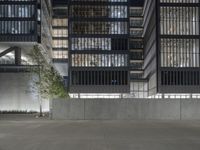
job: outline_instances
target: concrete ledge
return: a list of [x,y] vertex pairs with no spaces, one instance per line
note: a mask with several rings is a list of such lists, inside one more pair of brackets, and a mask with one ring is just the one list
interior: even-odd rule
[[70,99],[68,100],[53,100],[53,108],[52,113],[53,119],[77,120],[200,120],[200,99],[142,99]]

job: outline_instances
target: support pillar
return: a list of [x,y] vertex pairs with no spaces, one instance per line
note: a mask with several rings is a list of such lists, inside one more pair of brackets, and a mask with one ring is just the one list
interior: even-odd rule
[[16,48],[15,51],[15,65],[21,65],[21,49],[20,48]]

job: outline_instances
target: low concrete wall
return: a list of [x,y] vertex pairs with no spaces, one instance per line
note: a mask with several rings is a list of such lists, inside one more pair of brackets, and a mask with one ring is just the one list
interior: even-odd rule
[[78,120],[187,120],[191,119],[192,120],[196,120],[200,119],[200,100],[191,99],[193,100],[186,99],[182,100],[178,99],[70,99],[68,100],[53,100],[52,105],[53,109],[52,110],[52,118],[55,119]]
[[177,107],[179,103],[179,101],[175,100],[176,101],[168,100],[167,101],[161,100],[135,100],[127,99],[125,100],[84,100],[85,102],[85,119],[90,119],[88,120],[95,119],[132,119],[162,119],[177,119],[179,116],[178,110],[179,112],[180,107]]
[[84,118],[84,102],[85,101],[81,100],[75,99],[77,100],[53,100],[52,105],[52,118],[55,119],[59,119],[76,120],[83,120]]
[[191,100],[184,99],[186,100],[181,100],[181,119],[184,120],[200,120],[200,100],[195,99]]

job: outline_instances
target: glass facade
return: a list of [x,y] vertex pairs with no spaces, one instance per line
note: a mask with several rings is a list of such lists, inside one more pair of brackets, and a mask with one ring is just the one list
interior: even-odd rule
[[80,22],[76,21],[78,22],[73,22],[73,24],[71,24],[72,28],[72,34],[127,34],[128,32],[127,26],[127,22],[88,22]]
[[141,82],[134,81],[136,82],[131,82],[130,87],[130,94],[133,96],[130,98],[147,98],[148,96],[148,83],[143,81],[144,82],[139,81]]
[[74,67],[126,67],[128,66],[127,62],[128,56],[127,54],[71,54],[71,65]]
[[12,35],[17,34],[17,35],[20,34],[34,34],[35,32],[35,21],[0,21],[0,34],[14,34]]
[[65,39],[54,39],[53,42],[53,48],[68,48],[68,41]]
[[175,6],[171,7],[161,7],[160,10],[160,16],[161,22],[160,20],[161,26],[161,34],[166,35],[199,35],[199,7],[186,7]]
[[[195,6],[192,5],[187,7],[179,6],[179,4],[176,6],[161,6],[160,9],[160,23],[161,45],[161,67],[200,67],[199,64],[199,16],[199,7]],[[183,1],[181,2],[184,3],[189,3],[189,1]],[[192,3],[198,2],[196,1],[190,1]],[[176,1],[172,1],[175,2],[179,2],[178,0]],[[166,1],[160,1],[163,2],[168,2]]]
[[51,32],[53,32],[52,35],[53,33],[53,37],[59,37],[57,38],[62,37],[68,37],[68,30],[66,29],[55,29]]
[[113,38],[115,39],[109,38],[94,38],[90,37],[92,38],[71,38],[71,50],[99,50],[106,51],[117,50],[121,50],[126,51],[128,47],[127,45],[128,43],[128,39],[124,38]]
[[[29,41],[34,40],[34,42],[37,38],[37,14],[38,16],[36,9],[37,11],[37,1],[35,0],[28,0],[24,1],[20,0],[4,1],[1,0],[0,7],[0,35],[2,36],[2,40],[1,38],[0,41],[9,41],[7,40],[15,41],[20,40]],[[20,37],[16,36],[19,35]],[[3,37],[4,35],[4,39]]]
[[199,0],[160,0],[160,2],[165,3],[199,3]]
[[[144,5],[131,5],[134,2],[130,0],[70,0],[61,6],[55,5],[53,8],[53,14],[51,14],[51,0],[0,0],[0,42],[5,41],[22,41],[37,42],[43,44],[49,53],[50,52],[54,61],[68,63],[69,67],[69,87],[72,87],[74,93],[81,93],[83,88],[87,94],[87,86],[92,88],[92,92],[88,90],[88,92],[94,93],[99,90],[103,93],[111,93],[123,91],[128,87],[131,96],[139,98],[145,98],[158,92],[162,93],[173,89],[178,93],[183,85],[192,88],[200,85],[199,71],[200,63],[200,0],[160,0],[153,6],[155,1],[146,1]],[[158,18],[155,16],[158,11]],[[52,51],[48,51],[52,47]],[[145,6],[145,11],[142,6]],[[159,88],[164,90],[159,91]]]
[[[117,86],[122,85],[128,87],[129,83],[129,49],[128,44],[129,42],[128,37],[129,33],[128,26],[129,28],[128,9],[128,4],[126,0],[94,0],[76,1],[72,0],[70,3],[69,10],[70,14],[69,15],[69,29],[71,29],[69,33],[69,39],[70,43],[69,47],[70,53],[70,68],[71,86],[80,85],[102,85],[106,86],[109,85]],[[111,2],[109,3],[101,3],[103,2]],[[109,71],[104,70],[109,68]],[[109,92],[108,90],[103,92]]]
[[10,41],[10,42],[14,41],[37,42],[41,44],[42,44],[43,48],[47,50],[50,54],[51,48],[51,1],[49,0],[44,1],[40,0],[0,0],[0,41]]
[[95,5],[97,6],[87,5],[75,5],[70,8],[71,16],[75,17],[79,17],[92,18],[90,17],[100,18],[104,17],[111,18],[127,18],[127,6],[111,6],[107,5],[105,6],[101,6]]
[[67,62],[68,58],[68,50],[69,46],[68,41],[68,9],[66,5],[62,6],[58,5],[60,6],[54,8],[53,10],[52,31],[53,43],[52,41],[53,50],[52,55],[54,63],[55,61],[62,62]]
[[[66,18],[56,18],[56,16],[55,16],[52,21],[52,25],[55,27],[67,27],[68,25],[68,19]],[[54,12],[56,11],[55,9]],[[67,10],[66,9],[66,11],[67,11]],[[65,15],[65,17],[66,17],[66,16]]]
[[55,59],[63,60],[64,59],[68,59],[68,51],[58,50],[53,50],[53,52],[52,56],[53,54],[52,58]]
[[30,5],[32,4],[26,5],[9,5],[3,4],[5,5],[0,5],[0,17],[18,18],[30,18],[34,17],[35,13],[35,5]]
[[200,86],[199,80],[200,54],[200,49],[199,45],[200,43],[199,34],[200,36],[199,30],[200,26],[199,21],[200,14],[199,16],[200,9],[199,5],[195,4],[195,2],[199,4],[199,0],[160,0],[160,56],[160,68],[161,66],[160,73],[160,84],[166,86]]
[[200,56],[199,49],[199,39],[181,39],[163,38],[165,39],[161,39],[161,67],[200,67],[199,56]]

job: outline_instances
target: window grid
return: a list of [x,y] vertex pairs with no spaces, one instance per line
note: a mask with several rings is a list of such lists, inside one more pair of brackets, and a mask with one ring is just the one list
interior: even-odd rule
[[95,18],[103,17],[110,18],[126,18],[128,17],[127,12],[127,6],[108,6],[110,5],[105,6],[83,5],[74,5],[70,7],[70,16],[77,17],[92,18],[96,17]]
[[200,72],[198,71],[161,71],[161,85],[168,85],[185,86],[199,86],[200,84]]
[[72,54],[71,57],[72,57],[71,59],[72,67],[123,67],[128,66],[127,62],[128,56],[127,54]]
[[200,67],[199,58],[200,55],[199,50],[199,39],[163,39],[165,38],[161,39],[161,67]]
[[128,85],[128,71],[72,71],[71,74],[71,84],[74,85]]
[[199,35],[199,7],[161,7],[160,10],[160,29],[161,35]]
[[79,35],[86,34],[128,34],[128,23],[126,22],[116,22],[118,21],[112,22],[85,22],[81,21],[83,22],[74,22],[71,24],[72,28],[71,34],[81,34]]

